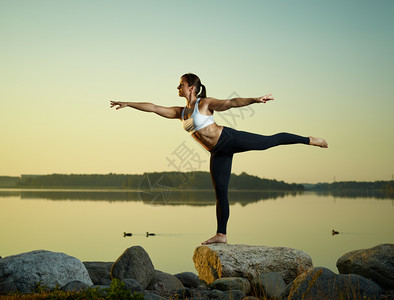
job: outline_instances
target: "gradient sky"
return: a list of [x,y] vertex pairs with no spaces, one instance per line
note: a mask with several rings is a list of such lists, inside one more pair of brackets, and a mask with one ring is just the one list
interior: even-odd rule
[[[264,104],[256,104],[242,110],[232,110],[233,116],[218,112],[214,117],[218,124],[262,134],[271,134],[282,131],[327,138],[329,150],[299,145],[278,147],[262,152],[256,151],[235,155],[233,173],[244,172],[266,178],[302,183],[328,182],[345,180],[370,181],[391,179],[394,173],[394,106],[393,102],[394,62],[394,1],[335,0],[331,1],[114,1],[87,0],[83,1],[0,0],[0,140],[0,175],[71,173],[125,173],[136,174],[155,171],[187,171],[191,168],[203,171],[209,171],[209,154],[182,129],[181,122],[130,109],[116,111],[109,108],[109,100],[148,101],[166,106],[185,105],[184,99],[178,97],[176,88],[181,75],[188,72],[197,73],[206,87],[208,96],[225,99],[231,96],[256,97],[271,92],[277,100]],[[183,163],[177,153],[183,147],[188,148]]]

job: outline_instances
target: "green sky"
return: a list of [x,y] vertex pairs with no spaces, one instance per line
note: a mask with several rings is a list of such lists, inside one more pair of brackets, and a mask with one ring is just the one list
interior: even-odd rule
[[180,122],[129,109],[118,111],[109,109],[109,100],[148,101],[166,106],[185,105],[184,99],[178,97],[176,88],[183,73],[192,72],[200,76],[209,96],[224,99],[232,96],[255,97],[271,92],[277,100],[264,104],[256,104],[242,110],[214,114],[217,124],[262,134],[285,132],[323,137],[329,142],[329,150],[299,145],[278,147],[262,152],[257,151],[235,155],[233,173],[245,172],[263,177],[294,182],[330,182],[335,180],[390,180],[394,172],[394,105],[392,100],[394,76],[394,1],[315,1],[104,1],[98,0],[36,1],[0,0],[0,139],[0,175],[68,173],[139,173],[157,171],[209,170],[209,154],[183,130]]

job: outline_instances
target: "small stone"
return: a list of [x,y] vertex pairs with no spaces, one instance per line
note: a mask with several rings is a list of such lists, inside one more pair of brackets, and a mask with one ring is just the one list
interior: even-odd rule
[[228,290],[224,292],[223,293],[219,299],[222,300],[242,300],[246,295],[243,291],[239,290]]
[[194,291],[190,288],[188,288],[184,287],[176,291],[175,296],[174,298],[183,299],[188,299],[196,297],[196,295]]
[[219,290],[214,289],[212,290],[211,291],[209,295],[210,298],[220,298],[223,294],[223,292]]
[[208,286],[212,289],[215,289],[223,291],[234,290],[242,290],[247,295],[250,291],[251,287],[249,282],[246,278],[236,277],[223,277],[221,278],[216,280]]
[[111,277],[110,272],[113,262],[83,262],[94,285],[110,285],[111,281]]
[[140,286],[139,282],[131,278],[125,278],[124,280],[123,278],[124,285],[125,283],[125,288],[133,292],[142,292],[141,286]]
[[256,296],[261,297],[274,298],[279,299],[283,297],[286,291],[286,285],[283,279],[279,273],[275,272],[270,272],[272,273],[261,274],[252,279],[251,286],[252,294]]
[[173,275],[157,270],[155,270],[154,275],[151,281],[147,287],[147,290],[152,290],[157,292],[161,295],[167,295],[168,293],[172,293],[184,287],[179,279]]
[[104,298],[107,294],[107,292],[110,287],[110,285],[95,285],[91,288],[96,289],[97,289],[98,292],[103,295]]
[[77,292],[87,290],[90,286],[83,282],[77,281],[71,281],[61,288],[62,291],[69,292]]
[[185,287],[197,288],[200,284],[200,281],[197,275],[191,272],[183,272],[173,275],[176,277],[180,280]]
[[166,298],[165,298],[153,293],[145,291],[143,294],[144,296],[144,300],[166,300]]

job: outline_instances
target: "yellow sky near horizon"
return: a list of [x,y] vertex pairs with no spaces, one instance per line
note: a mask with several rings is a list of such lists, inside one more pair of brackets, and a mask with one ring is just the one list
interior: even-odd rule
[[[214,113],[217,124],[262,134],[271,134],[284,131],[298,134],[325,137],[329,144],[328,150],[296,145],[238,154],[234,157],[233,172],[238,174],[242,172],[266,178],[302,183],[326,182],[348,180],[368,181],[391,180],[394,173],[394,104],[392,100],[394,72],[394,21],[392,17],[394,1],[299,1],[295,3],[286,1],[198,1],[66,1],[16,1],[0,0],[0,33],[2,40],[0,51],[0,77],[2,84],[0,91],[0,175],[71,173],[122,173],[135,174],[158,171],[188,171],[188,166],[200,171],[209,171],[209,154],[183,130],[180,121],[167,119],[130,109],[116,111],[109,108],[109,100],[148,101],[166,106],[185,105],[184,99],[178,97],[176,88],[183,73],[192,72],[200,76],[209,96],[225,99],[233,95],[252,97],[273,93],[275,101],[225,113]],[[190,155],[183,165],[176,153],[186,146]]]

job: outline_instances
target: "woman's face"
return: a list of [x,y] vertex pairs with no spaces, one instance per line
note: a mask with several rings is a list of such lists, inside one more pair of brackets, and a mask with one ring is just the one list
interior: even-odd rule
[[193,86],[189,86],[185,78],[182,77],[180,81],[180,83],[178,87],[177,88],[179,92],[179,96],[182,97],[188,97],[189,95],[192,91],[193,90]]

